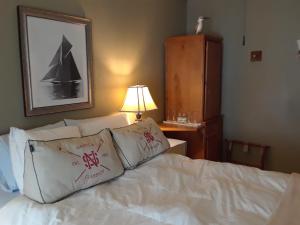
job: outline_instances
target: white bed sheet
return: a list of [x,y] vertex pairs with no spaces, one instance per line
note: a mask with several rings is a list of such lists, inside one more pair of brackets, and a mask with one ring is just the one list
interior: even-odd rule
[[[8,202],[14,198],[15,198],[21,194],[18,192],[8,193],[10,192],[5,192],[0,189],[0,208],[2,207]],[[1,225],[1,222],[0,224]]]
[[212,162],[204,160],[191,160],[184,156],[173,154],[163,154],[144,164],[134,170],[128,171],[121,177],[115,180],[77,193],[59,202],[49,205],[41,205],[22,196],[15,198],[0,210],[0,225],[7,225],[97,225],[101,224],[112,225],[156,225],[160,224],[189,225],[214,225],[218,224],[235,225],[263,225],[267,223],[272,214],[276,209],[287,186],[289,175],[280,173],[262,171],[257,169],[229,164]]

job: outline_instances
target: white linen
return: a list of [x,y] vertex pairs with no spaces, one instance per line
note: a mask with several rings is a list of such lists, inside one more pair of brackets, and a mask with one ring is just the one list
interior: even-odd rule
[[[0,189],[0,208],[2,207],[8,202],[14,198],[15,198],[21,194],[18,192],[7,192]],[[0,223],[2,225],[1,222]]]
[[220,163],[203,160],[192,160],[186,157],[174,154],[163,154],[144,164],[134,170],[126,171],[125,175],[115,180],[77,193],[57,203],[48,205],[41,205],[22,196],[12,200],[0,210],[0,217],[1,225],[97,225],[101,224],[110,225],[156,225],[160,224],[187,225],[213,225],[217,224],[232,225],[262,225],[266,224],[271,215],[275,210],[287,186],[289,175],[273,172],[268,172],[253,168],[224,163]]
[[286,191],[283,196],[282,201],[281,201],[277,210],[273,215],[270,220],[269,225],[299,225],[300,221],[300,174],[292,174],[289,181],[288,187]]

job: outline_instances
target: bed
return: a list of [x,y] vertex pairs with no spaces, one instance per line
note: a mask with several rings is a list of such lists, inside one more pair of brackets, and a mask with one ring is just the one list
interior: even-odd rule
[[151,225],[166,224],[190,225],[227,224],[249,225],[268,224],[280,206],[289,187],[290,175],[274,172],[268,172],[253,168],[225,163],[220,163],[203,160],[192,160],[184,156],[166,153],[162,154],[132,170],[127,170],[123,176],[109,182],[76,193],[56,203],[43,205],[35,202],[23,196],[16,197],[0,209],[0,217],[1,225],[56,225],[60,224],[77,225],[90,225],[107,224],[111,225],[124,224],[147,224]]
[[[70,120],[42,127],[36,131],[26,131],[15,128],[11,129],[9,146],[3,142],[6,146],[2,145],[2,152],[11,152],[12,161],[6,158],[5,162],[11,162],[15,181],[21,193],[0,195],[0,204],[12,199],[0,209],[0,225],[97,225],[101,224],[114,225],[120,224],[163,225],[167,224],[178,225],[251,225],[298,225],[300,220],[300,180],[299,175],[264,171],[254,168],[226,163],[215,162],[204,160],[192,160],[184,156],[186,149],[186,142],[177,140],[166,139],[155,122],[151,119],[146,119],[142,122],[129,125],[125,114],[112,116],[86,119],[80,121]],[[69,185],[68,180],[72,181],[76,178],[75,183],[83,176],[80,168],[80,177],[72,176],[80,161],[66,161],[80,153],[79,149],[86,148],[82,153],[82,159],[86,164],[81,166],[96,171],[100,169],[105,171],[104,175],[116,171],[110,180],[106,179],[100,180],[101,174],[93,177],[89,176],[84,179],[93,181],[92,185],[75,187]],[[115,167],[104,168],[97,167],[102,159],[109,163],[112,156],[117,154],[120,156],[114,165],[122,166],[122,170],[114,170]],[[33,154],[40,166],[37,173],[33,173],[28,166],[33,165]],[[96,156],[88,148],[96,150],[101,150],[100,159],[90,158]],[[66,154],[67,150],[72,150],[72,146],[76,147],[75,155]],[[54,159],[49,153],[57,155]],[[56,202],[51,204],[40,204],[49,202]],[[48,148],[39,148],[44,145]],[[111,144],[114,138],[115,144]],[[46,171],[42,177],[42,171]],[[107,127],[111,128],[109,133]]]
[[19,192],[10,192],[12,193],[6,192],[0,189],[0,209],[8,202],[18,196],[19,196]]

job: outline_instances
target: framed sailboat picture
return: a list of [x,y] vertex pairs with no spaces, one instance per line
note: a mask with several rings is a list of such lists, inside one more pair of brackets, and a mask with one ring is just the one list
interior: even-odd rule
[[88,19],[55,12],[22,6],[18,6],[20,42],[24,98],[25,112],[25,116],[32,116],[74,110],[90,108],[93,106],[92,95],[92,79],[91,34],[91,21]]

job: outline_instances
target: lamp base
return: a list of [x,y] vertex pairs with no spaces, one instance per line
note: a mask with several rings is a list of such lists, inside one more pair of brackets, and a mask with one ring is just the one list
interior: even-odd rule
[[142,113],[138,112],[137,114],[136,112],[136,120],[137,122],[142,121]]

